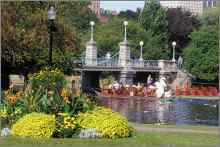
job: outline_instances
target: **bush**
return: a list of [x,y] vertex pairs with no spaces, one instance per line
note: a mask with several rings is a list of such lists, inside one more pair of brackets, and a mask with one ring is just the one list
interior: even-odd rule
[[14,124],[12,126],[12,135],[16,136],[25,137],[42,138],[48,138],[52,136],[55,131],[55,117],[52,115],[48,115],[46,114],[33,112],[33,113],[28,114],[21,118]]
[[28,84],[30,84],[32,88],[32,90],[39,90],[37,89],[41,88],[45,90],[52,91],[56,91],[60,92],[61,88],[66,85],[66,80],[64,78],[64,74],[58,69],[52,69],[46,68],[36,73],[28,75],[29,79]]
[[56,69],[50,69],[46,68],[37,73],[35,73],[31,75],[29,75],[29,78],[27,86],[24,93],[25,94],[21,100],[22,106],[26,107],[29,113],[34,111],[37,112],[41,112],[49,114],[57,114],[60,112],[67,112],[71,114],[71,115],[79,112],[80,111],[85,111],[87,110],[89,106],[88,105],[85,97],[81,95],[79,96],[75,96],[69,88],[67,88],[67,80],[64,79],[64,75],[63,74],[60,70]]
[[102,137],[111,138],[122,138],[131,136],[133,129],[128,123],[127,119],[122,116],[118,113],[111,110],[107,108],[100,107],[96,107],[91,111],[89,111],[85,113],[82,113],[78,114],[78,116],[77,121],[82,128],[95,128],[98,132],[102,134]]
[[71,138],[77,136],[80,130],[80,129],[79,125],[78,125],[75,117],[71,117],[68,113],[58,113],[58,116],[56,118],[56,134],[55,132],[54,137],[65,138]]
[[10,127],[10,125],[25,114],[25,110],[21,107],[19,101],[21,95],[22,97],[23,93],[20,91],[15,93],[11,87],[10,89],[6,91],[5,90],[3,94],[4,98],[2,101],[2,103],[0,105],[0,117],[3,127]]

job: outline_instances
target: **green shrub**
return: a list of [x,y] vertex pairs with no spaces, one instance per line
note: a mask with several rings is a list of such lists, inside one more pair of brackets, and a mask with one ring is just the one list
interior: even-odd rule
[[122,138],[131,136],[133,129],[128,123],[127,119],[116,112],[114,112],[110,109],[102,107],[96,107],[91,111],[89,111],[85,113],[82,113],[78,114],[78,116],[77,121],[82,128],[95,128],[98,132],[102,134],[103,137],[110,138]]
[[56,134],[55,132],[54,137],[65,138],[71,138],[77,136],[80,130],[80,126],[78,125],[75,117],[71,117],[68,113],[58,113],[58,116],[56,118]]
[[33,91],[34,90],[39,90],[37,89],[41,88],[45,90],[52,91],[57,91],[58,89],[59,93],[62,88],[62,87],[66,85],[66,81],[64,77],[64,74],[58,69],[52,69],[46,68],[44,69],[39,71],[39,72],[32,74],[28,75],[29,79],[28,84],[31,85]]
[[34,112],[26,115],[18,120],[15,124],[12,125],[12,135],[16,136],[25,137],[42,138],[48,138],[52,136],[55,130],[55,116],[51,115],[44,114],[42,113],[38,113]]

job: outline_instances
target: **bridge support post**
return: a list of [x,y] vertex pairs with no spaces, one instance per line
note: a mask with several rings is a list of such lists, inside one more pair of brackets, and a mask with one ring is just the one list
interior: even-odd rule
[[122,41],[124,42],[120,42],[119,45],[120,49],[119,54],[119,60],[118,62],[119,66],[125,67],[129,66],[130,62],[130,50],[129,46],[128,41]]
[[120,50],[119,53],[119,58],[118,65],[122,67],[123,69],[120,74],[120,77],[119,82],[123,84],[123,85],[128,84],[133,84],[133,80],[134,76],[135,73],[129,70],[131,68],[130,65],[131,64],[130,61],[130,51],[129,44],[127,40],[123,40],[125,41],[119,43]]
[[120,74],[120,81],[119,79],[120,83],[122,83],[124,85],[128,84],[131,85],[133,84],[133,81],[135,73],[131,71],[123,70],[122,70]]
[[86,43],[86,53],[85,64],[91,66],[96,66],[97,64],[97,49],[96,42],[92,40],[90,40],[90,41]]

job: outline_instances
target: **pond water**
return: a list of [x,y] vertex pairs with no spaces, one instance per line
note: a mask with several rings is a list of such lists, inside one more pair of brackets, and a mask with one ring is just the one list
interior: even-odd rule
[[101,97],[100,100],[102,105],[109,107],[115,111],[116,111],[127,117],[129,121],[133,122],[142,123],[156,123],[161,122],[171,124],[181,125],[185,124],[194,125],[213,125],[218,126],[219,100],[194,99],[184,98],[176,98],[171,101],[164,101],[162,102],[153,98],[127,97],[121,98]]
[[173,109],[170,110],[170,114],[171,112],[175,117],[175,123],[178,124],[189,124],[196,125],[198,124],[203,125],[218,125],[219,115],[219,101],[217,100],[212,100],[196,99],[192,99],[176,98],[173,103]]

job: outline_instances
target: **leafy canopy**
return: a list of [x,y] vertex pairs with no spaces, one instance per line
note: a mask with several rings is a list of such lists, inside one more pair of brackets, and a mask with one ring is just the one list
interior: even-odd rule
[[206,80],[213,80],[217,79],[218,75],[218,30],[218,26],[204,26],[199,30],[194,32],[190,35],[191,41],[190,45],[185,49],[184,48],[185,67],[190,73],[195,75],[201,79]]

